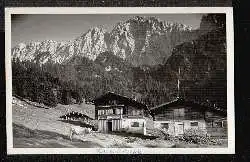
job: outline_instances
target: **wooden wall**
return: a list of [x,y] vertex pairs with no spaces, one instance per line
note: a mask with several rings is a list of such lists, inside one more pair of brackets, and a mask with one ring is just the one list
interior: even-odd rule
[[205,119],[209,121],[210,120],[215,120],[220,119],[224,117],[226,117],[226,115],[222,115],[218,113],[216,113],[212,111],[206,111],[205,114]]
[[114,119],[113,121],[112,119],[112,131],[120,131],[122,127],[122,120],[118,119]]
[[204,111],[194,108],[191,107],[177,106],[175,107],[174,107],[163,109],[160,111],[156,112],[154,116],[157,121],[175,120],[197,120],[204,119]]
[[[112,105],[108,105],[112,107],[98,107],[101,105],[96,105],[95,108],[95,115],[97,120],[98,118],[98,116],[112,115],[113,114],[120,115],[121,112],[123,114],[121,115],[127,116],[125,115],[130,116],[144,116],[145,112],[144,112],[145,110],[143,108],[139,107],[137,107],[129,105],[120,106]],[[101,106],[103,106],[102,104]]]
[[[140,134],[144,134],[145,136],[146,132],[146,120],[142,118],[133,118],[135,119],[125,118],[127,119],[123,119],[122,124],[123,131],[124,129],[127,132]],[[137,122],[139,124],[138,127],[134,127],[132,126],[134,122]]]
[[[98,120],[98,130],[102,132],[108,132],[108,122],[112,122],[112,131],[123,131],[133,133],[146,134],[146,120],[141,118],[142,119],[137,118],[133,119],[129,119],[128,118],[124,119],[112,119],[111,121],[107,120]],[[132,126],[133,122],[137,122],[139,124],[138,127],[134,127]]]
[[98,131],[105,132],[107,132],[107,120],[98,120]]

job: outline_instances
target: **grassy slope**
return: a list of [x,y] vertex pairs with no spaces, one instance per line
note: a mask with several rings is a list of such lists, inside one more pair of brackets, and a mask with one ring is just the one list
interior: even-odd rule
[[43,105],[36,106],[35,107],[36,103],[25,102],[20,100],[16,98],[14,98],[12,106],[13,110],[13,125],[14,147],[122,147],[126,148],[133,147],[170,147],[174,144],[168,141],[148,140],[144,140],[137,137],[130,136],[130,137],[112,134],[108,134],[98,133],[87,134],[83,136],[74,136],[73,142],[68,139],[69,131],[71,124],[59,121],[59,116],[63,115],[71,111],[85,112],[86,114],[93,115],[93,111],[92,106],[86,106],[83,108],[78,105],[59,105],[55,108],[46,109]]
[[12,118],[14,123],[19,124],[31,129],[45,130],[47,131],[56,132],[64,135],[68,135],[70,126],[70,124],[59,121],[59,116],[64,115],[70,111],[74,111],[81,112],[92,117],[93,117],[94,113],[94,106],[92,105],[58,105],[54,108],[46,109],[42,106],[33,106],[36,104],[31,103],[27,103],[16,98],[13,98],[13,114]]

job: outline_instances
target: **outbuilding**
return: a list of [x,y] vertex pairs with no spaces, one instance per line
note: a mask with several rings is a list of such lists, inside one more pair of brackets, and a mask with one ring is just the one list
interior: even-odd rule
[[227,136],[227,118],[226,111],[217,108],[204,105],[191,101],[184,100],[183,98],[178,98],[173,101],[161,104],[150,109],[151,113],[153,114],[154,122],[154,127],[162,129],[166,131],[169,135],[178,136],[182,136],[186,130],[191,129],[200,129],[204,131],[208,134],[212,136]]

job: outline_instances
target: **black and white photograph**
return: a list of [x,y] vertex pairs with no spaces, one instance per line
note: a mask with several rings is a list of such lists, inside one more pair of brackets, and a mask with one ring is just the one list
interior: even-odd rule
[[78,153],[82,154],[103,153],[158,153],[162,154],[175,153],[234,153],[234,109],[233,32],[232,11],[230,7],[185,8],[181,8],[94,8],[62,9],[50,8],[46,11],[42,8],[22,8],[18,9],[12,8],[5,10],[7,20],[5,25],[6,29],[6,76],[7,98],[6,102],[7,124],[7,145],[10,153]]

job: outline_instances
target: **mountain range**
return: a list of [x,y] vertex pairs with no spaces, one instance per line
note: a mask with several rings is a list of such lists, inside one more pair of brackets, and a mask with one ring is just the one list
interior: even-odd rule
[[108,51],[121,58],[130,62],[136,66],[146,64],[153,65],[162,63],[162,58],[169,57],[171,54],[171,49],[176,45],[196,37],[197,33],[193,31],[191,27],[182,24],[165,22],[153,17],[141,17],[137,16],[126,21],[117,23],[111,32],[108,32],[104,29],[100,27],[94,27],[90,29],[82,35],[71,41],[65,42],[59,42],[51,40],[47,40],[40,42],[20,43],[12,49],[12,58],[18,58],[22,61],[34,61],[43,64],[50,60],[55,63],[63,64],[70,60],[74,56],[88,57],[91,60],[95,60],[100,53]]
[[[199,29],[194,30],[189,26],[183,24],[166,22],[153,17],[141,17],[137,16],[122,22],[117,23],[110,33],[100,27],[95,27],[90,29],[84,34],[71,41],[65,42],[60,42],[49,40],[39,42],[21,43],[12,48],[12,59],[13,63],[24,64],[30,63],[43,69],[43,71],[48,73],[54,78],[58,78],[61,82],[66,82],[78,88],[71,88],[72,98],[75,91],[82,90],[80,95],[86,98],[93,98],[108,91],[113,91],[120,94],[132,97],[148,105],[153,106],[173,99],[177,94],[177,79],[181,80],[181,96],[192,99],[226,108],[226,46],[225,15],[221,14],[207,14],[202,17]],[[180,75],[178,72],[180,68]]]

